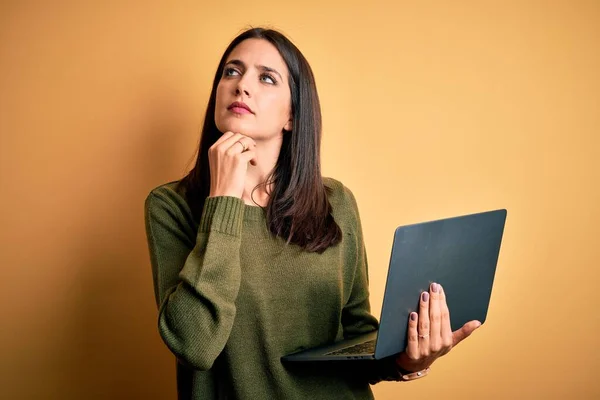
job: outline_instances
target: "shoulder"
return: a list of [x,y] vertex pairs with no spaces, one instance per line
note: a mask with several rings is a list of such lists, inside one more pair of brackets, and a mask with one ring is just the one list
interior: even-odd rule
[[352,191],[340,181],[330,177],[327,177],[322,179],[328,193],[328,198],[332,207],[333,214],[336,221],[349,221],[356,222],[359,218],[359,214],[356,199]]
[[147,220],[162,220],[166,219],[177,220],[189,224],[193,224],[193,220],[192,213],[188,204],[185,194],[180,187],[180,181],[172,181],[156,187],[150,191],[145,200],[145,214]]
[[323,182],[328,191],[328,195],[330,202],[334,203],[342,203],[356,207],[356,200],[354,195],[352,191],[340,181],[330,177],[324,177]]
[[174,181],[162,184],[152,189],[147,196],[146,202],[150,201],[151,202],[157,199],[162,199],[166,201],[170,199],[174,199],[183,198],[183,195],[179,189],[179,185],[180,181],[176,180],[178,181]]
[[146,197],[145,204],[146,211],[152,211],[170,205],[175,205],[184,199],[178,189],[178,185],[179,181],[173,181],[171,182],[165,183],[152,189]]

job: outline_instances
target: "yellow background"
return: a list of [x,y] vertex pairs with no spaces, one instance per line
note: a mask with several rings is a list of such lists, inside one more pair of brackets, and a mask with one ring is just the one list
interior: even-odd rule
[[596,1],[544,1],[234,2],[138,2],[3,1],[0,6],[0,260],[1,264],[0,397],[4,399],[175,399],[174,360],[158,337],[150,268],[143,226],[143,201],[151,188],[182,176],[189,166],[195,150],[212,77],[219,58],[229,41],[248,25],[269,25],[284,31],[304,53],[315,71],[324,117],[323,163],[325,174],[340,179],[355,192],[360,207],[369,257],[373,311],[378,316],[394,229],[397,225],[497,208],[508,208],[508,218],[488,318],[481,330],[435,364],[428,378],[407,384],[383,383],[373,387],[378,399],[442,398],[453,399],[592,399],[600,396],[598,283],[600,176],[598,131],[600,127],[600,3]]

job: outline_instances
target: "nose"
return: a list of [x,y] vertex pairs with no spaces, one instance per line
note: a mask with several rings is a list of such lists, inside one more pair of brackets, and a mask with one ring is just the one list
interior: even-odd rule
[[248,97],[250,97],[250,94],[247,88],[243,86],[239,85],[236,88],[236,95],[238,96],[242,94],[243,93]]
[[247,82],[246,76],[244,76],[240,79],[239,79],[237,84],[235,88],[235,93],[237,97],[243,93],[248,97],[251,97],[249,86]]

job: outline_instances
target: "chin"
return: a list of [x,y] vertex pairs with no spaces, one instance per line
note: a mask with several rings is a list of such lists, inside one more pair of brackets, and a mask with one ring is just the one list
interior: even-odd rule
[[216,121],[216,125],[220,132],[224,133],[230,131],[234,133],[239,133],[253,138],[254,126],[250,126],[253,124],[250,124],[237,118],[229,118],[224,121]]

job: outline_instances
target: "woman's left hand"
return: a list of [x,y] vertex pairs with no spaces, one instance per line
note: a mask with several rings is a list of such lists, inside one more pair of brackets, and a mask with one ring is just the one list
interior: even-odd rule
[[421,293],[419,313],[414,312],[409,316],[408,337],[408,343],[405,351],[398,355],[396,362],[400,369],[407,372],[412,372],[422,370],[428,367],[438,358],[446,354],[455,346],[470,335],[476,329],[482,324],[476,320],[468,322],[455,332],[451,331],[450,316],[443,287],[436,283],[432,283],[428,292]]

